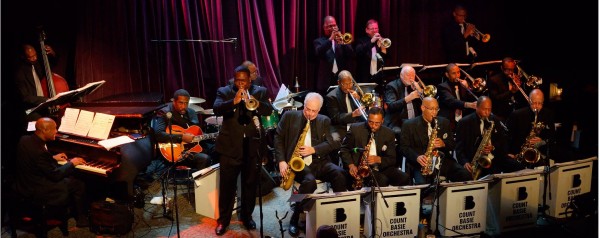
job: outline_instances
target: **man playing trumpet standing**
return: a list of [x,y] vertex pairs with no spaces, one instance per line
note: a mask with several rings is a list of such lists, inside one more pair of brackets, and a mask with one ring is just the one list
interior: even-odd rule
[[388,38],[384,42],[384,38],[379,33],[378,21],[371,19],[367,21],[365,31],[366,35],[358,39],[356,44],[357,78],[357,82],[378,82],[382,77],[380,70],[383,66],[384,61],[387,57],[387,48],[391,42]]
[[333,16],[326,16],[323,21],[323,35],[313,41],[314,48],[316,57],[319,59],[315,72],[316,74],[314,78],[317,80],[315,84],[317,92],[323,95],[325,95],[327,89],[330,85],[334,85],[338,73],[343,70],[347,70],[351,60],[354,55],[354,51],[351,44],[347,43],[344,43],[342,34]]
[[258,170],[257,164],[259,160],[258,150],[260,145],[261,132],[258,117],[272,114],[272,107],[268,100],[266,88],[252,85],[250,81],[250,71],[244,66],[239,66],[235,69],[234,84],[220,87],[217,92],[217,96],[213,108],[216,115],[223,117],[222,127],[216,141],[216,150],[219,154],[220,170],[219,218],[215,232],[219,236],[225,233],[230,221],[234,204],[234,199],[238,175],[241,173],[241,209],[239,213],[239,218],[247,229],[256,229],[256,225],[252,218],[252,215],[255,205]]
[[[317,189],[316,179],[326,182],[330,182],[334,192],[339,192],[346,191],[346,185],[345,181],[344,170],[332,163],[329,157],[330,152],[339,148],[339,142],[335,142],[330,132],[330,118],[319,114],[323,101],[322,96],[313,92],[306,95],[304,103],[304,107],[302,111],[289,111],[285,113],[279,123],[274,137],[275,157],[279,163],[279,168],[283,181],[291,176],[291,172],[295,174],[295,181],[300,183],[299,194],[309,194],[313,192]],[[288,230],[291,236],[297,236],[299,233],[298,226],[299,216],[302,211],[303,207],[300,203],[295,206]],[[288,164],[293,156],[298,156],[302,159],[304,166],[300,171],[288,171]]]

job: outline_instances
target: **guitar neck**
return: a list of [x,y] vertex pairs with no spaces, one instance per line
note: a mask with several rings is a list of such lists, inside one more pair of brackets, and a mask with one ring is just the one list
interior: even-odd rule
[[194,143],[209,139],[212,139],[217,137],[218,133],[210,133],[208,134],[198,135],[193,137],[192,143]]

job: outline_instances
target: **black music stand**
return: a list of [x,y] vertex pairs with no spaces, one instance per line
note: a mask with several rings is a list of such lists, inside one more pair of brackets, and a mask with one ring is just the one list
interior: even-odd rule
[[104,79],[102,81],[96,81],[98,82],[89,83],[83,87],[65,92],[60,93],[53,97],[48,99],[44,102],[41,103],[35,107],[27,110],[26,113],[28,115],[34,112],[39,112],[40,110],[49,108],[74,102],[78,100],[84,96],[88,95],[92,93],[105,83]]

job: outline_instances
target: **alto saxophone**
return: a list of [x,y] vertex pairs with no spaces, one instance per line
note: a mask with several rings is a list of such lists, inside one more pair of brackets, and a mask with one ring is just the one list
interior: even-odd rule
[[289,190],[294,181],[295,177],[294,171],[299,172],[303,170],[305,166],[304,160],[303,159],[299,152],[300,147],[304,145],[305,141],[305,138],[309,128],[309,120],[307,123],[301,134],[293,152],[290,160],[288,163],[287,175],[282,178],[280,185],[284,190]]
[[537,163],[541,157],[541,153],[537,149],[538,145],[534,144],[530,144],[529,141],[538,135],[545,126],[542,122],[537,122],[538,114],[538,110],[536,109],[534,110],[535,116],[533,123],[532,121],[532,126],[531,130],[529,134],[526,138],[524,143],[521,147],[521,151],[516,157],[518,162],[525,162],[531,164]]
[[490,122],[488,118],[485,120],[491,123],[488,129],[485,129],[482,139],[476,152],[471,162],[472,170],[472,176],[473,180],[477,180],[481,172],[481,168],[479,167],[487,168],[491,167],[492,163],[492,159],[494,158],[493,154],[482,155],[484,147],[488,144],[491,139],[492,132],[494,127],[494,121]]
[[434,150],[434,142],[437,137],[437,119],[433,117],[433,124],[431,134],[429,140],[428,146],[424,155],[426,158],[427,164],[421,168],[421,174],[425,176],[430,175],[432,174],[434,169],[433,158],[433,157],[438,155],[437,150]]
[[361,189],[363,185],[363,179],[369,175],[368,159],[370,151],[370,147],[374,139],[374,135],[372,132],[371,135],[370,139],[365,148],[362,155],[361,154],[361,159],[358,168],[357,174],[354,176],[355,180],[353,184],[353,189],[357,190]]

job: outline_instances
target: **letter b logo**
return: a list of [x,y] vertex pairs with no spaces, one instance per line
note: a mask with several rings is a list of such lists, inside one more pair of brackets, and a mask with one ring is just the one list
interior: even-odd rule
[[335,216],[334,218],[336,223],[338,222],[342,222],[346,220],[347,216],[345,213],[345,210],[342,208],[336,208],[335,211]]
[[575,188],[580,186],[582,181],[581,182],[581,178],[579,174],[574,174],[573,179],[572,188]]
[[464,210],[469,210],[474,208],[475,206],[474,197],[472,196],[466,196],[464,202]]
[[398,202],[396,203],[395,204],[395,216],[402,216],[406,214],[407,210],[405,207],[405,203],[403,202]]
[[518,197],[517,199],[518,201],[525,200],[528,196],[526,189],[526,187],[520,187],[519,186],[517,194],[518,193],[517,197]]

